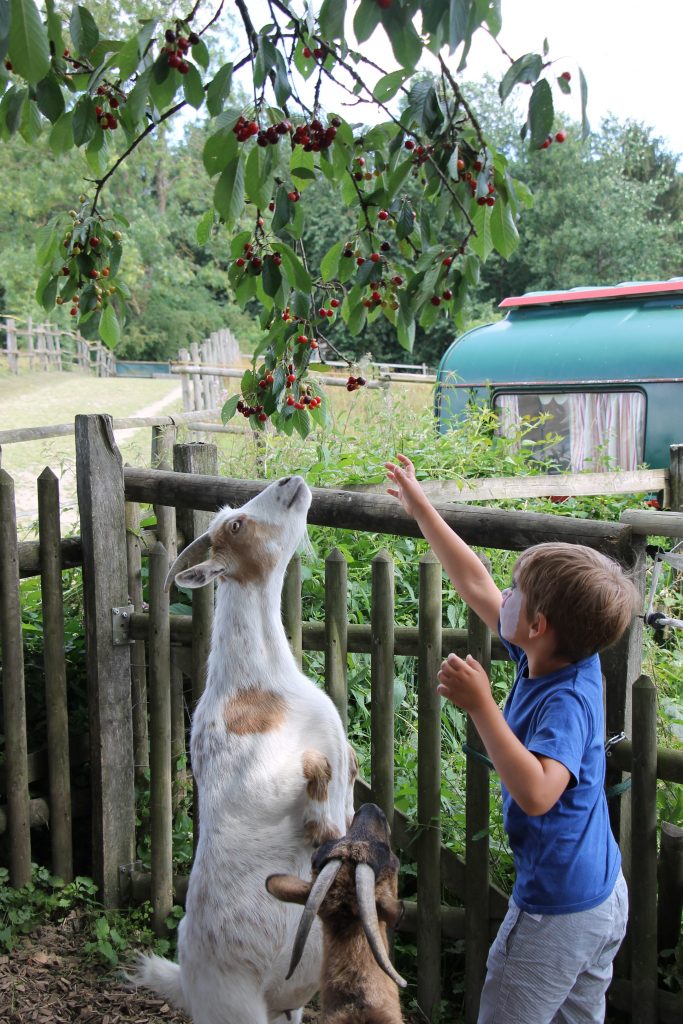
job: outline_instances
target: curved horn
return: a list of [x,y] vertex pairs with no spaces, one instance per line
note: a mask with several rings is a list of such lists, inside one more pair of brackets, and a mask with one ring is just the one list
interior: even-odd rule
[[317,877],[312,887],[301,918],[295,939],[286,981],[292,976],[301,958],[311,927],[321,905],[342,865],[342,859],[334,859],[326,863]]
[[175,560],[168,572],[164,586],[165,591],[168,592],[177,574],[188,567],[196,564],[202,560],[211,546],[211,541],[208,533],[204,533],[197,538],[184,548]]
[[396,971],[390,961],[386,950],[380,928],[377,912],[375,897],[375,875],[371,865],[364,863],[358,863],[355,872],[356,892],[361,922],[370,947],[377,963],[386,974],[400,987],[406,987],[407,983]]

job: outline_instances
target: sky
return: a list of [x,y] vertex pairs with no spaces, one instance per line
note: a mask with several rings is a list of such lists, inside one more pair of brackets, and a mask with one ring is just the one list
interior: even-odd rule
[[[656,136],[663,138],[669,151],[683,155],[683,117],[681,113],[681,40],[683,36],[683,0],[502,0],[503,27],[498,39],[510,55],[516,58],[527,52],[541,52],[544,38],[548,38],[550,58],[556,59],[557,72],[570,71],[576,84],[578,66],[582,68],[588,82],[588,118],[595,127],[611,112],[620,120],[634,119],[652,127]],[[480,31],[475,37],[463,78],[476,80],[489,71],[498,81],[510,63],[493,41]],[[361,49],[389,71],[395,66],[388,41],[381,27]],[[578,122],[581,111],[577,87],[568,98],[555,91],[556,108]],[[267,0],[247,0],[255,26],[259,28],[268,21]],[[331,109],[340,98],[327,94],[326,105]],[[363,120],[370,121],[369,108],[363,107]],[[302,9],[301,0],[292,0],[295,9]],[[351,17],[356,5],[349,0],[348,7]],[[455,70],[459,53],[451,58]]]

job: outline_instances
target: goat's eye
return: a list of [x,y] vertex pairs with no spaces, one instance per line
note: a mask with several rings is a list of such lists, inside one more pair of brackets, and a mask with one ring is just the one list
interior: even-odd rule
[[232,533],[237,533],[240,529],[242,525],[242,521],[239,518],[230,522],[230,529]]

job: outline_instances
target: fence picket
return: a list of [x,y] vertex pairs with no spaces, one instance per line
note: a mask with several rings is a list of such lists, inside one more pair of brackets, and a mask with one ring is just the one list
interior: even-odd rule
[[171,720],[169,598],[164,586],[168,565],[168,556],[162,544],[157,542],[149,557],[149,698],[150,720],[150,806],[151,828],[151,891],[153,928],[157,936],[167,935],[166,920],[173,906],[172,844]]
[[416,842],[417,876],[417,1002],[427,1019],[431,1020],[439,1004],[441,992],[441,932],[435,924],[439,919],[441,903],[440,888],[441,836],[440,818],[441,798],[441,715],[440,698],[436,690],[436,676],[441,663],[442,637],[442,581],[441,566],[432,553],[428,552],[419,561],[418,734],[418,787],[417,810],[420,831]]
[[284,582],[282,596],[282,615],[285,632],[295,659],[299,667],[302,668],[302,610],[301,587],[301,559],[299,555],[294,555],[288,566]]
[[43,623],[45,690],[47,727],[50,827],[53,872],[67,883],[73,879],[72,820],[66,666],[64,646],[64,618],[60,532],[59,482],[53,471],[46,466],[37,481],[38,499],[42,609]]
[[348,642],[347,579],[347,563],[341,552],[336,548],[326,557],[325,566],[325,677],[326,688],[338,711],[346,730],[348,722],[347,660]]
[[[479,1010],[480,995],[486,971],[486,962],[489,946],[489,887],[490,883],[489,860],[490,851],[489,834],[489,807],[490,783],[488,767],[479,758],[468,757],[466,769],[466,829],[465,852],[467,898],[465,908],[465,991],[466,995],[465,1016],[466,1024],[476,1024]],[[491,631],[470,609],[468,616],[468,650],[490,675],[491,661]],[[483,744],[472,721],[468,716],[467,729],[467,745],[474,753],[486,753]],[[488,569],[487,559],[482,559]]]
[[[149,765],[149,747],[148,724],[146,658],[145,645],[140,642],[133,642],[131,649],[131,688],[133,739],[135,764],[135,778],[138,785],[143,784]],[[140,506],[135,502],[125,503],[128,588],[128,597],[136,612],[142,611],[143,599]]]
[[30,811],[28,781],[27,745],[22,626],[14,488],[13,478],[5,471],[0,469],[0,641],[2,653],[2,682],[5,742],[5,770],[9,832],[9,860],[11,884],[18,889],[31,880]]
[[385,550],[381,550],[372,561],[371,627],[371,786],[374,800],[385,812],[389,825],[393,829],[394,793],[394,567],[392,556]]

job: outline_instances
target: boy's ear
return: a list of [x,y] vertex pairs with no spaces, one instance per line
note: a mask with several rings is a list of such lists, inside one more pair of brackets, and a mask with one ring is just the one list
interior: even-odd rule
[[538,611],[529,625],[529,639],[532,640],[538,639],[546,635],[549,629],[551,628],[545,615]]

